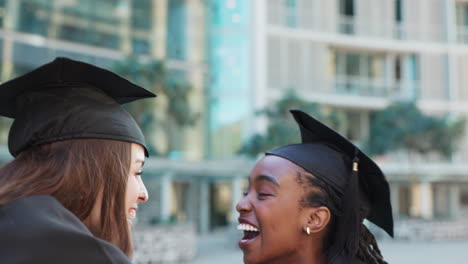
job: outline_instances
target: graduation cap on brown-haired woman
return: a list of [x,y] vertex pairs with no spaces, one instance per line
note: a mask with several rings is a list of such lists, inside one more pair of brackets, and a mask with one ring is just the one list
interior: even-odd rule
[[52,142],[77,138],[93,138],[110,139],[130,142],[142,145],[148,155],[144,137],[135,120],[119,105],[144,98],[155,97],[153,93],[131,82],[108,70],[86,63],[65,58],[59,58],[30,72],[0,85],[0,115],[14,119],[9,135],[8,142],[9,152],[16,157],[20,152],[30,147]]
[[359,220],[360,200],[359,196],[361,192],[368,203],[368,214],[364,217],[384,230],[393,238],[393,221],[389,185],[384,175],[376,163],[348,140],[330,128],[300,110],[291,110],[292,114],[300,128],[302,143],[284,146],[266,153],[269,155],[275,155],[286,159],[300,166],[331,187],[341,196],[341,210],[336,232],[337,236],[334,242],[345,248],[349,246],[351,251],[355,251],[361,218]]

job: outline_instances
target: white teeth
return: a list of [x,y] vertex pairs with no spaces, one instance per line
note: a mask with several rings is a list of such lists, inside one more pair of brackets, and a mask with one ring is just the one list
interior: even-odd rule
[[238,230],[244,231],[259,232],[259,230],[255,227],[251,225],[247,224],[239,224],[237,227]]
[[130,210],[129,210],[128,214],[128,218],[133,219],[136,217],[136,211],[132,209]]

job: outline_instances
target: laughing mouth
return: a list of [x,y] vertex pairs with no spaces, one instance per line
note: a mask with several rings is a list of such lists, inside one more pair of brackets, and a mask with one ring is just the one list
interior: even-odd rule
[[128,219],[132,220],[136,218],[136,210],[135,208],[131,208],[128,212],[127,217]]
[[259,229],[249,224],[243,223],[242,223],[237,226],[237,229],[244,232],[244,235],[242,239],[241,238],[241,242],[247,242],[247,241],[255,239],[260,233]]

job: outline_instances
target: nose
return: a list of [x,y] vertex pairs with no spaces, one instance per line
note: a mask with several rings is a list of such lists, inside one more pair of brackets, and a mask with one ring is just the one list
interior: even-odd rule
[[241,214],[243,214],[251,211],[251,204],[249,200],[248,201],[248,196],[245,196],[238,202],[236,206],[236,210]]
[[138,199],[138,201],[139,203],[148,201],[149,197],[149,195],[144,183],[141,179],[140,182],[141,180],[140,185],[140,193]]

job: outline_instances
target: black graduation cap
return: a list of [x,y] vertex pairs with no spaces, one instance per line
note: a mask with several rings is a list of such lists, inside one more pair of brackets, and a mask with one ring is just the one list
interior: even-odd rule
[[131,82],[108,70],[86,63],[65,58],[56,58],[55,60],[28,73],[0,85],[0,115],[15,119],[10,130],[8,141],[9,152],[15,156],[29,147],[74,138],[97,138],[118,140],[137,143],[143,146],[148,156],[144,137],[135,120],[119,105],[136,100],[156,96],[153,93]]
[[371,159],[348,140],[330,128],[305,113],[298,110],[290,110],[301,130],[302,143],[281,147],[266,154],[279,156],[291,161],[303,168],[333,188],[341,194],[344,205],[343,210],[348,211],[342,213],[342,221],[348,221],[347,216],[351,211],[359,210],[359,208],[348,208],[357,205],[349,202],[353,200],[358,200],[360,188],[366,197],[370,208],[366,218],[384,230],[393,238],[393,221],[390,197],[389,185],[378,165],[374,163]]

